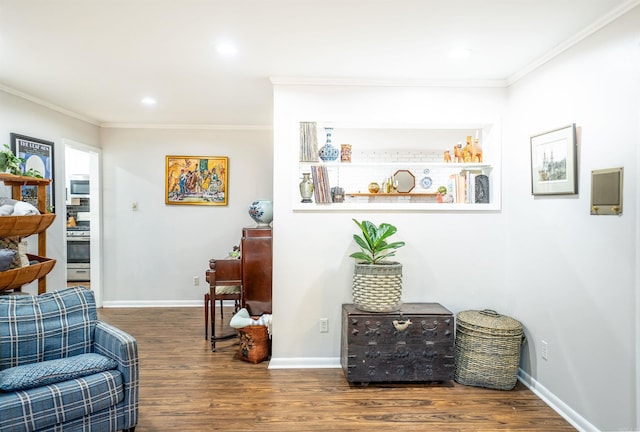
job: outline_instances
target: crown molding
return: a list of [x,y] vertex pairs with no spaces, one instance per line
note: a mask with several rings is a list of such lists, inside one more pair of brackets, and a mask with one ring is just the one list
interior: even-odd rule
[[273,129],[272,125],[226,125],[204,124],[166,124],[144,123],[100,123],[99,126],[103,128],[134,129],[161,129],[184,130],[232,130],[255,131],[272,131]]
[[102,128],[141,129],[171,129],[194,130],[234,130],[269,131],[273,130],[272,125],[224,125],[202,124],[148,124],[126,123],[115,123],[101,122],[93,118],[85,116],[23,92],[0,83],[0,91],[10,94],[44,107],[51,110]]
[[506,80],[507,86],[511,86],[521,79],[577,44],[595,33],[618,18],[622,16],[640,4],[640,0],[630,0],[615,8],[605,15],[568,39],[553,49],[515,73],[509,76]]
[[339,78],[286,77],[271,77],[269,78],[273,85],[292,86],[360,86],[383,87],[444,87],[473,88],[478,87],[503,88],[507,86],[506,80],[467,80],[445,79],[405,79],[401,80],[395,79],[361,79]]
[[100,122],[95,119],[85,116],[36,97],[12,88],[0,83],[0,91],[16,96],[60,113],[97,126],[100,126]]

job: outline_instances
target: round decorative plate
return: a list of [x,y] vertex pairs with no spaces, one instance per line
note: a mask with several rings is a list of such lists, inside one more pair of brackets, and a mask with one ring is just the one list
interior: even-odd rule
[[423,171],[424,174],[427,175],[430,173],[430,169],[429,168],[425,168]]
[[428,189],[432,184],[432,179],[429,177],[423,177],[421,181],[421,185],[424,189]]

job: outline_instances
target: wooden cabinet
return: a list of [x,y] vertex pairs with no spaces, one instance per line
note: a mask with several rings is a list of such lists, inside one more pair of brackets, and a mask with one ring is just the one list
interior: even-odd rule
[[242,302],[252,316],[258,316],[266,313],[269,314],[272,312],[272,228],[243,228],[241,243],[242,265]]
[[0,181],[12,188],[12,198],[21,200],[21,187],[26,186],[36,186],[38,197],[37,207],[41,214],[24,216],[0,216],[0,237],[26,237],[36,234],[38,235],[38,255],[26,254],[31,264],[27,266],[0,272],[0,291],[11,290],[20,290],[22,286],[38,279],[38,294],[46,293],[46,276],[55,265],[56,260],[45,258],[46,252],[46,231],[53,222],[56,215],[46,212],[46,186],[50,183],[50,179],[40,179],[32,177],[18,176],[4,173],[0,173]]
[[402,382],[447,381],[453,379],[455,370],[454,345],[454,318],[451,312],[438,303],[405,303],[399,311],[388,313],[379,313],[360,311],[351,304],[345,304],[342,308],[341,364],[348,381],[361,383],[376,382]]
[[272,306],[272,228],[243,228],[241,243],[241,259],[210,259],[209,268],[206,272],[206,279],[209,284],[209,294],[205,301],[205,329],[208,325],[207,316],[211,317],[211,336],[212,350],[216,351],[216,342],[237,336],[235,332],[222,335],[216,335],[215,327],[216,321],[215,300],[235,300],[237,295],[230,295],[218,294],[216,287],[242,285],[241,303],[252,316],[259,316],[263,314],[271,314]]

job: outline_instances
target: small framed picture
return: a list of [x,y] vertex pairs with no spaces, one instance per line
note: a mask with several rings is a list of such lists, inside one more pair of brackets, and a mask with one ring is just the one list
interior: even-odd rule
[[530,140],[531,148],[531,167],[532,195],[549,195],[574,194],[578,193],[577,170],[577,148],[575,123],[564,127],[532,136]]
[[190,205],[228,205],[228,158],[221,156],[166,156],[165,204]]
[[[14,133],[10,133],[11,145],[11,149],[16,156],[22,159],[21,168],[23,173],[37,173],[46,179],[51,179],[52,181],[46,188],[46,207],[50,212],[54,212],[54,205],[55,201],[53,184],[54,178],[54,143],[50,141],[34,138]],[[22,186],[22,199],[37,206],[37,186]]]

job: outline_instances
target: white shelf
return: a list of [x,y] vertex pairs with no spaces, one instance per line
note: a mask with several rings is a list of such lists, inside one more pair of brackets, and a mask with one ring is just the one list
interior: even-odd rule
[[343,168],[348,169],[351,167],[355,168],[368,167],[397,167],[398,169],[402,169],[414,167],[437,168],[449,168],[454,169],[458,168],[463,169],[484,169],[491,168],[491,164],[487,163],[455,163],[433,162],[354,162],[348,163],[336,161],[337,162],[326,162],[320,161],[314,162],[304,161],[299,163],[300,167],[321,165],[330,168]]
[[[341,141],[352,144],[352,162],[330,161],[298,161],[295,176],[301,179],[302,173],[311,172],[313,166],[326,167],[330,185],[343,187],[345,194],[345,203],[301,203],[297,182],[292,187],[292,211],[301,213],[354,211],[415,212],[478,212],[497,211],[501,210],[500,130],[499,123],[476,128],[444,128],[435,130],[430,128],[389,129],[376,127],[341,130],[342,126],[333,125],[333,145],[339,149]],[[440,186],[450,186],[452,175],[464,172],[481,173],[489,177],[489,187],[490,203],[475,204],[465,203],[437,203],[432,196]],[[444,162],[443,149],[449,149],[453,158],[453,144],[478,131],[482,134],[480,139],[484,162],[466,163]],[[352,194],[366,194],[369,183],[375,182],[382,186],[382,182],[399,170],[409,170],[415,179],[415,186],[410,194],[377,194],[370,196],[348,196]],[[322,147],[322,132],[319,132],[318,147]]]
[[355,211],[369,211],[374,212],[379,211],[390,212],[409,212],[413,211],[420,212],[475,212],[500,211],[500,206],[494,202],[485,204],[466,204],[460,203],[458,204],[448,203],[349,203],[345,202],[341,203],[321,204],[296,202],[293,206],[292,211],[301,213]]

